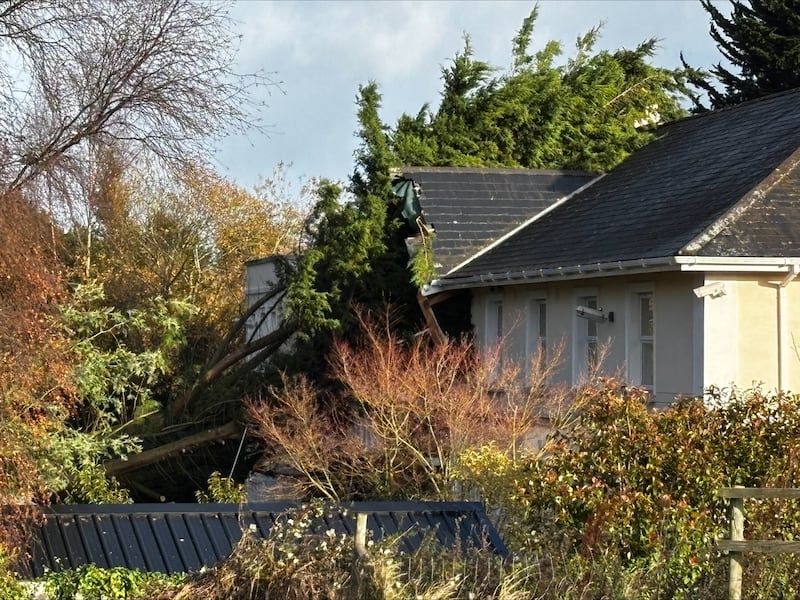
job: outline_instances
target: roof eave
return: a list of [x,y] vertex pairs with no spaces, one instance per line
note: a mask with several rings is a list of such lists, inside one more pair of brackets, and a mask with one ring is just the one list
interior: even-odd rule
[[561,281],[670,271],[693,272],[714,272],[787,273],[800,267],[800,257],[721,257],[699,256],[674,256],[666,257],[629,260],[576,265],[524,271],[482,274],[460,279],[438,279],[422,289],[423,296],[432,296],[445,291],[506,285],[516,285],[538,283],[546,281]]
[[740,272],[763,273],[786,273],[800,265],[800,256],[796,257],[727,257],[705,256],[678,256],[674,258],[681,271],[690,272]]
[[557,281],[614,276],[624,273],[631,274],[642,272],[652,272],[680,270],[673,256],[672,257],[654,258],[584,264],[500,273],[487,273],[459,279],[450,279],[446,278],[434,280],[422,290],[423,296],[431,296],[448,290],[505,285],[515,285],[548,281]]

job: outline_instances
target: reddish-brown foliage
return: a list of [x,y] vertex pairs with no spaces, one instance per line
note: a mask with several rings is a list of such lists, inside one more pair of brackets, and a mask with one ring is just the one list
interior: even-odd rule
[[[48,435],[60,426],[66,414],[66,399],[69,395],[69,365],[64,343],[53,318],[62,290],[61,276],[52,246],[54,238],[47,219],[19,198],[6,196],[0,216],[0,230],[4,242],[0,247],[0,504],[5,506],[27,502],[45,492],[37,458],[45,448]],[[0,542],[11,542],[17,532],[7,526],[19,519],[4,519],[0,526]]]

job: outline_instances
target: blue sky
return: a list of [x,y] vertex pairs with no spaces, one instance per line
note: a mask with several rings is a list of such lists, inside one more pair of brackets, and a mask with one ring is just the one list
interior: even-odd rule
[[[505,68],[510,62],[511,41],[534,4],[528,1],[437,0],[419,1],[294,1],[238,0],[231,11],[241,38],[237,68],[243,73],[263,69],[281,84],[281,90],[271,89],[257,117],[271,133],[232,137],[223,141],[216,156],[218,171],[248,189],[264,177],[268,177],[279,162],[290,163],[289,179],[322,176],[343,181],[351,172],[356,141],[355,97],[359,85],[375,79],[383,95],[382,120],[391,125],[402,112],[416,113],[425,101],[437,106],[441,69],[463,45],[463,33],[469,33],[477,58]],[[568,55],[578,36],[603,21],[600,48],[633,47],[650,36],[661,39],[655,64],[677,68],[681,50],[691,65],[708,68],[721,58],[708,33],[709,18],[697,0],[546,0],[539,2],[539,16],[532,40],[535,48],[552,39],[561,40]]]

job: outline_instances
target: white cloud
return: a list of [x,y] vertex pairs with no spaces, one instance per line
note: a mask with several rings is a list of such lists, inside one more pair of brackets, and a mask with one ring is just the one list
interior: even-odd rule
[[[241,44],[239,70],[276,72],[286,94],[274,94],[266,100],[268,106],[262,118],[280,134],[228,141],[219,156],[230,175],[245,185],[251,185],[259,174],[269,173],[278,161],[294,161],[296,172],[344,179],[352,169],[352,153],[358,141],[353,136],[356,126],[354,99],[359,85],[373,79],[379,83],[384,97],[382,117],[390,124],[403,112],[415,113],[424,102],[438,103],[440,70],[463,46],[462,33],[469,32],[476,58],[502,68],[509,66],[512,40],[534,1],[433,1],[411,2],[385,1],[272,1],[242,0],[233,6],[232,17],[240,21]],[[563,41],[565,54],[572,54],[576,37],[605,20],[599,48],[633,47],[648,37],[663,38],[655,63],[670,67],[679,67],[678,53],[683,50],[692,66],[707,67],[720,59],[707,32],[709,19],[698,3],[681,0],[616,1],[541,1],[533,38],[533,51],[552,39]]]

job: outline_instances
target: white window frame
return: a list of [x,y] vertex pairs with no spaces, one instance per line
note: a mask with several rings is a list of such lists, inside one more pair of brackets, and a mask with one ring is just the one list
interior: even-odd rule
[[548,318],[547,295],[543,291],[530,295],[527,302],[526,329],[526,349],[525,372],[528,377],[530,375],[533,357],[539,353],[540,360],[546,361],[548,356],[547,332],[548,328]]
[[589,356],[590,344],[594,344],[595,357],[599,360],[599,335],[598,322],[578,316],[575,312],[576,306],[590,306],[593,301],[595,309],[600,306],[597,287],[579,288],[574,290],[574,300],[572,309],[573,315],[572,366],[572,382],[574,386],[585,380],[590,371]]
[[502,371],[505,360],[505,351],[503,347],[506,333],[504,319],[504,299],[502,294],[494,292],[486,297],[485,315],[484,350],[488,356],[493,353],[497,353],[497,363],[494,368],[493,377],[498,378]]
[[[656,349],[657,331],[657,304],[654,284],[650,283],[628,285],[626,308],[626,377],[629,383],[644,388],[655,394],[657,378],[657,353]],[[651,298],[652,306],[652,334],[648,334],[642,331],[642,300],[645,296]],[[652,377],[652,382],[643,382],[643,363],[644,355],[643,348],[647,344],[653,349],[651,353],[652,361],[651,369]]]

